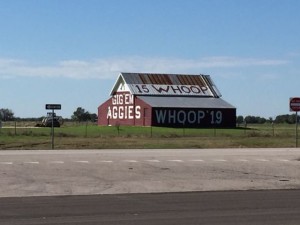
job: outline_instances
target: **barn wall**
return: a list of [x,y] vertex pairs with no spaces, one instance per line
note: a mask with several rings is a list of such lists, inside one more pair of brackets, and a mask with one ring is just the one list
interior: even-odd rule
[[151,126],[152,124],[152,107],[148,104],[146,103],[142,100],[137,97],[136,97],[135,101],[136,105],[140,105],[141,107],[141,111],[142,121],[139,121],[139,124],[136,125],[143,126]]
[[113,96],[104,103],[98,107],[98,125],[110,125],[114,126],[117,125],[140,126],[151,126],[151,120],[152,116],[151,112],[151,107],[143,101],[137,97],[132,95],[128,92],[117,92]]
[[98,125],[109,125],[109,122],[107,118],[107,110],[109,105],[111,105],[111,101],[112,101],[110,97],[109,99],[102,104],[98,107]]
[[236,125],[236,108],[152,108],[152,126],[173,127],[200,128],[234,128]]

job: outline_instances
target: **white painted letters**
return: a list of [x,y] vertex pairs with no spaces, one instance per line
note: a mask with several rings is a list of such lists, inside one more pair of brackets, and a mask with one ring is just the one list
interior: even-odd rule
[[205,121],[210,121],[208,122],[212,125],[216,124],[220,124],[223,122],[222,113],[221,111],[213,111],[195,110],[197,109],[192,110],[172,109],[158,109],[154,111],[155,115],[155,120],[158,125],[167,125],[165,124],[172,125],[192,125],[206,123]]
[[137,105],[136,107],[134,104],[134,96],[128,93],[119,93],[117,94],[112,96],[112,106],[109,106],[107,112],[107,119],[131,119],[129,120],[136,119],[140,119],[141,117],[141,106]]
[[175,85],[145,84],[131,84],[129,85],[134,92],[134,93],[146,95],[179,95],[198,96],[213,96],[213,94],[207,86],[189,85]]

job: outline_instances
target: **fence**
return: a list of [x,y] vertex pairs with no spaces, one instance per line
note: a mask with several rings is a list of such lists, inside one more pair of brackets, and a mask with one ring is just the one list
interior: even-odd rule
[[[291,137],[295,136],[295,125],[285,124],[266,124],[260,125],[252,124],[248,124],[247,127],[242,126],[234,129],[217,129],[213,128],[209,129],[174,128],[150,127],[139,127],[117,126],[97,126],[97,124],[90,122],[83,122],[79,123],[73,122],[66,122],[59,128],[55,128],[55,135],[69,137],[104,137],[121,136],[128,137],[132,136],[151,137],[207,137],[228,136],[226,137],[234,136],[257,137]],[[0,128],[0,135],[18,136],[22,135],[29,136],[46,136],[51,133],[51,129],[46,127],[36,127],[36,121],[16,121],[4,122],[2,121]]]
[[[176,128],[148,127],[110,126],[99,126],[93,123],[78,123],[66,122],[59,128],[54,128],[55,146],[56,149],[89,149],[112,148],[214,148],[228,148],[259,147],[263,148],[268,147],[295,147],[295,125],[281,124],[247,125],[247,127],[238,127],[234,129],[198,129]],[[51,128],[45,127],[35,127],[36,122],[20,121],[14,122],[3,122],[0,131],[0,149],[50,149],[52,136]]]

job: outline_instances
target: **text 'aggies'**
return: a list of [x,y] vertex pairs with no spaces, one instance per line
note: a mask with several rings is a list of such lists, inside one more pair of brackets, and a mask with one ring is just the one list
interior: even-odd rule
[[123,93],[121,94],[117,94],[112,96],[112,103],[113,107],[109,106],[107,112],[107,119],[140,119],[141,117],[141,106],[135,106],[134,103],[134,99],[133,95],[127,93]]

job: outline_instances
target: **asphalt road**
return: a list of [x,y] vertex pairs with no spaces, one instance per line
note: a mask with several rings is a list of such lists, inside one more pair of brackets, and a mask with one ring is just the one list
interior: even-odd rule
[[0,151],[0,197],[8,197],[70,195],[90,195],[101,194],[134,193],[178,192],[199,191],[280,189],[300,189],[300,149],[290,149],[193,149],[147,150],[87,150],[13,151]]
[[189,149],[171,150],[90,150],[20,151],[0,151],[0,225],[69,224],[119,224],[148,224],[163,225],[170,224],[221,224],[266,225],[287,224],[291,225],[300,223],[300,149]]
[[187,225],[192,224],[229,225],[281,225],[285,224],[292,225],[299,225],[300,219],[300,190],[271,190],[267,191],[255,191],[201,192],[177,193],[135,194],[102,195],[84,196],[72,196],[38,197],[4,198],[0,198],[0,225],[35,225],[39,224],[48,225],[75,225],[79,224],[90,225],[100,224],[111,225]]

